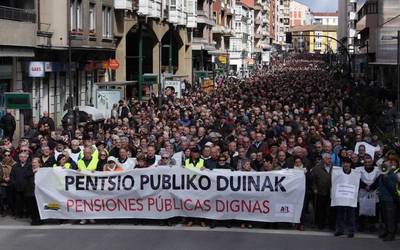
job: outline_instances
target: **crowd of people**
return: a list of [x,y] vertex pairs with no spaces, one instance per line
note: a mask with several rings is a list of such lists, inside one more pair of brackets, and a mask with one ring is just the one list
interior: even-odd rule
[[[204,93],[200,87],[187,86],[182,98],[178,99],[170,92],[163,98],[161,108],[156,98],[141,102],[133,98],[128,101],[121,100],[114,108],[110,118],[99,124],[89,121],[76,127],[66,124],[62,127],[56,127],[47,112],[38,124],[32,125],[26,133],[27,137],[20,139],[17,144],[13,144],[12,135],[7,129],[1,142],[0,161],[1,211],[3,215],[10,214],[18,218],[31,214],[33,224],[41,224],[34,197],[34,175],[39,168],[56,166],[71,169],[97,171],[121,171],[165,165],[180,167],[193,167],[201,169],[229,169],[233,171],[272,171],[290,168],[303,169],[306,176],[306,192],[301,222],[296,226],[298,230],[304,230],[307,224],[322,230],[327,227],[335,231],[336,236],[342,235],[346,230],[349,237],[353,237],[356,231],[377,231],[383,223],[381,238],[387,241],[394,240],[396,234],[400,194],[399,189],[399,155],[380,141],[360,115],[352,113],[350,107],[352,96],[350,85],[342,85],[335,81],[323,61],[310,57],[296,57],[274,62],[268,70],[258,70],[248,78],[224,77],[210,93]],[[348,173],[355,169],[361,172],[360,201],[358,210],[330,206],[332,166],[343,166],[343,172]],[[374,197],[374,209],[365,201],[364,196]],[[251,227],[252,223],[245,222],[240,227]],[[187,225],[192,225],[194,221],[188,220]],[[206,221],[201,221],[202,226],[206,226]],[[215,227],[215,221],[208,226]],[[8,115],[5,120],[11,119]]]

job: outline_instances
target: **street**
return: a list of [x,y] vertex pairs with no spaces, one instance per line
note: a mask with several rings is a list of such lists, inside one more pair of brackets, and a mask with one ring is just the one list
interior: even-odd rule
[[232,250],[239,249],[277,249],[334,250],[339,249],[364,250],[373,249],[386,250],[399,249],[400,241],[388,242],[383,242],[374,235],[368,234],[356,234],[354,240],[346,237],[334,237],[332,232],[305,231],[301,232],[294,230],[252,229],[248,229],[217,227],[213,229],[197,227],[187,227],[179,225],[173,227],[159,226],[136,226],[129,224],[118,224],[108,225],[104,224],[88,225],[73,225],[69,224],[55,225],[46,225],[35,227],[30,226],[24,221],[13,219],[9,217],[0,219],[0,241],[8,243],[1,245],[0,249],[24,249],[29,245],[29,249],[52,250],[74,249],[95,250],[129,249],[162,250],[171,249],[175,250],[184,249],[198,250],[203,249],[228,249]]

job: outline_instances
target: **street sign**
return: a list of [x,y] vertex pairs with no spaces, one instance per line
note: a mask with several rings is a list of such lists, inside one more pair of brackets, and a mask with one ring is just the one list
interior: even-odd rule
[[177,98],[181,98],[182,93],[181,92],[181,81],[178,81],[166,80],[164,86],[164,90],[170,89],[171,91],[175,93]]
[[6,92],[4,96],[5,104],[6,109],[32,109],[32,98],[31,93],[10,92]]
[[114,70],[118,69],[120,65],[118,61],[115,59],[111,59],[109,63],[109,67],[113,70]]
[[194,74],[196,78],[206,78],[208,75],[209,74],[205,71],[195,71]]
[[147,85],[151,85],[159,83],[158,82],[158,78],[160,77],[156,74],[144,74],[143,77],[143,83]]
[[29,77],[44,77],[45,75],[45,66],[44,62],[37,61],[33,61],[29,63]]

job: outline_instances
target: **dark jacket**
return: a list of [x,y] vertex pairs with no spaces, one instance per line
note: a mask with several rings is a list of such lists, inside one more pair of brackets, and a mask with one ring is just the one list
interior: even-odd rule
[[15,133],[14,132],[16,128],[16,124],[14,116],[11,114],[7,113],[1,118],[0,123],[0,128],[3,129],[5,134],[7,135],[13,133]]
[[312,185],[313,192],[319,195],[328,196],[330,195],[331,184],[331,180],[332,166],[330,167],[329,172],[327,172],[323,163],[321,162],[320,164],[316,164],[318,165],[312,169],[311,173]]
[[42,167],[45,168],[49,167],[53,167],[55,163],[56,164],[57,163],[56,158],[55,160],[54,156],[50,156],[46,161],[45,163],[44,161]]
[[214,158],[210,158],[206,160],[205,161],[205,167],[210,170],[217,168],[218,162],[219,161],[212,159]]
[[16,192],[25,192],[28,184],[28,178],[33,174],[32,171],[32,167],[27,162],[23,167],[20,163],[16,163],[18,164],[15,164],[11,171],[10,177],[10,181],[12,186]]
[[397,178],[396,174],[395,174],[394,170],[390,170],[387,175],[383,175],[383,173],[379,178],[379,183],[378,190],[379,198],[381,202],[398,202],[400,199],[396,192]]
[[50,117],[41,117],[39,120],[38,127],[39,125],[39,129],[40,128],[42,124],[46,124],[46,123],[48,124],[51,131],[54,131],[55,129],[55,124],[52,118]]

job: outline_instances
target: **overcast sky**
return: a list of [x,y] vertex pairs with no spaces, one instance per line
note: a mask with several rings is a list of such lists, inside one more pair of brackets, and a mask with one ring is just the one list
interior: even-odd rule
[[337,11],[338,0],[296,0],[298,1],[305,4],[309,6],[312,11]]

